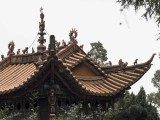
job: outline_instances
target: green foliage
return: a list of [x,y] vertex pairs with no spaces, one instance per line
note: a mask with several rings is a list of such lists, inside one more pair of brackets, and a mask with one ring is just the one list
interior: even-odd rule
[[102,108],[99,104],[96,110],[89,109],[89,111],[84,110],[84,108],[83,108],[81,103],[77,104],[79,105],[74,105],[74,104],[70,106],[66,109],[62,109],[62,113],[60,114],[59,115],[57,119],[58,120],[104,120],[105,118],[105,116],[106,112],[102,111]]
[[158,115],[157,108],[148,102],[147,103],[146,97],[147,97],[143,87],[142,87],[139,92],[138,95],[134,95],[133,93],[126,92],[126,94],[123,99],[117,100],[119,101],[115,103],[115,107],[114,112],[109,114],[110,116],[110,120],[160,120],[159,116]]
[[7,120],[14,120],[12,119],[21,120],[38,120],[37,116],[37,112],[33,111],[35,112],[22,113],[18,112],[20,113],[12,113],[8,116],[2,119]]
[[143,87],[142,87],[139,92],[138,95],[134,95],[133,93],[126,92],[124,98],[119,99],[115,104],[114,106],[114,110],[110,108],[109,109],[108,111],[102,111],[101,107],[99,106],[95,111],[91,110],[89,110],[91,111],[86,113],[83,109],[81,104],[77,105],[79,106],[73,105],[66,110],[64,110],[65,112],[59,116],[57,120],[96,120],[160,120],[160,119],[158,115],[157,108],[148,102],[146,98],[147,97],[145,91]]
[[69,120],[74,120],[72,119],[76,120],[80,120],[84,119],[88,120],[87,119],[86,115],[82,112],[82,104],[77,104],[79,105],[73,105],[69,106],[67,110],[65,109],[62,110],[64,113],[58,116],[60,117],[58,119],[62,120],[60,119]]
[[38,107],[35,107],[35,103],[37,103],[38,96],[38,92],[32,92],[29,97],[29,104],[30,108],[29,109],[25,111],[25,109],[23,112],[23,110],[16,112],[13,111],[14,107],[15,108],[17,107],[13,105],[10,105],[4,104],[4,107],[0,109],[0,120],[38,120],[38,116],[37,111],[38,111]]
[[[30,112],[26,114],[24,113],[19,113],[21,112],[16,113],[9,111],[6,109],[4,111],[0,111],[0,114],[4,114],[1,116],[0,115],[0,120],[15,120],[13,119],[20,120],[38,120],[37,116],[37,112]],[[9,114],[6,113],[10,112],[9,113]]]
[[105,61],[107,61],[107,50],[103,47],[102,42],[101,44],[98,40],[98,42],[96,42],[89,44],[91,45],[91,49],[88,53],[91,55],[91,59],[92,57],[94,61],[98,63],[104,64]]
[[152,77],[152,82],[155,87],[158,88],[159,92],[160,90],[160,70],[157,70],[155,73],[153,79]]
[[154,86],[159,90],[155,93],[154,92],[149,94],[147,98],[148,102],[156,107],[158,107],[159,109],[160,105],[160,70],[157,70],[155,73],[153,79],[152,77],[152,82]]
[[158,91],[157,93],[153,92],[148,95],[147,98],[148,103],[153,105],[158,108],[160,108],[160,92]]
[[136,102],[143,107],[145,107],[147,103],[146,99],[146,95],[145,91],[143,87],[141,87],[139,92],[136,98]]
[[[158,116],[157,108],[152,104],[152,98],[147,97],[144,89],[142,86],[138,94],[136,95],[135,95],[132,93],[126,92],[124,97],[119,99],[115,104],[114,107],[114,109],[109,108],[108,111],[103,111],[101,106],[99,104],[98,107],[96,109],[91,107],[89,107],[88,109],[82,108],[83,104],[79,103],[78,105],[73,105],[63,108],[60,112],[56,119],[55,118],[49,119],[52,120],[160,120],[160,119]],[[9,107],[6,107],[6,108],[0,111],[0,120],[13,120],[13,118],[17,120],[38,120],[37,115],[37,111],[32,111],[26,115],[27,114],[21,113],[11,113]]]
[[116,0],[120,3],[122,4],[120,5],[124,7],[122,8],[127,8],[131,6],[132,6],[136,9],[134,10],[137,11],[142,8],[144,8],[145,11],[142,16],[148,20],[150,18],[151,18],[155,19],[158,25],[160,24],[160,0]]

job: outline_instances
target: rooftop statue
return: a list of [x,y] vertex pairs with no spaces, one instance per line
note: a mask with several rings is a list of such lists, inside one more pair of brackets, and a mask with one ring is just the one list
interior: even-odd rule
[[8,48],[9,50],[7,54],[9,57],[10,54],[14,54],[14,51],[13,53],[15,45],[13,41],[10,41],[9,45],[8,43]]

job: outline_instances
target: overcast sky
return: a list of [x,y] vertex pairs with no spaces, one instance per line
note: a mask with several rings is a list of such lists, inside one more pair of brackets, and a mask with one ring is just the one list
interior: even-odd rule
[[[115,0],[24,0],[0,0],[0,54],[4,54],[6,56],[8,50],[7,45],[12,39],[15,43],[15,53],[18,48],[23,49],[31,45],[37,35],[39,26],[38,25],[40,20],[39,15],[40,14],[39,10],[42,5],[44,10],[46,26],[46,30],[49,35],[54,34],[57,41],[62,41],[63,39],[68,42],[69,38],[68,34],[72,27],[78,29],[78,45],[84,44],[84,50],[87,52],[90,48],[90,43],[100,41],[107,50],[108,51],[107,55],[109,60],[112,61],[112,64],[118,64],[119,59],[121,59],[125,62],[128,62],[131,66],[136,58],[139,64],[146,61],[150,58],[153,53],[159,54],[160,49],[160,41],[156,41],[158,31],[158,27],[156,25],[153,21],[146,22],[145,19],[141,19],[141,14],[135,14],[132,9],[121,12],[120,11],[121,8],[119,4],[115,3]],[[151,68],[144,76],[141,80],[136,83],[131,87],[131,91],[137,94],[141,86],[145,87],[147,94],[156,90],[152,85],[151,80],[156,70],[160,68],[160,62],[158,54],[153,61],[153,64]],[[36,48],[38,44],[37,39],[36,40],[32,47]],[[48,47],[48,35],[44,36],[47,40],[46,46]]]

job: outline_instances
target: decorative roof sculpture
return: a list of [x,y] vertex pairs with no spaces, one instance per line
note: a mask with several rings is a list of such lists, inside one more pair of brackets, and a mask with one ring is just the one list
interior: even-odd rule
[[46,46],[44,46],[44,44],[46,41],[46,39],[44,39],[44,35],[47,33],[44,32],[45,28],[45,23],[44,18],[43,9],[41,6],[40,10],[41,14],[40,15],[41,21],[39,23],[39,31],[41,32],[38,33],[40,36],[38,40],[38,41],[40,44],[37,48],[37,52],[42,52],[46,50]]
[[[56,98],[56,99],[50,101],[52,110],[54,110],[55,100],[60,100],[65,98],[70,99],[89,101],[95,100],[104,101],[110,101],[124,93],[124,91],[129,89],[131,85],[135,83],[150,69],[152,60],[153,60],[155,54],[147,61],[143,63],[138,64],[136,59],[133,65],[129,65],[121,60],[120,59],[118,65],[113,65],[110,61],[110,66],[101,67],[90,58],[83,50],[83,46],[79,46],[77,40],[78,31],[74,29],[72,29],[69,34],[70,40],[68,44],[63,40],[61,46],[60,43],[57,47],[56,42],[54,34],[50,36],[50,42],[47,51],[44,45],[46,41],[44,38],[45,33],[44,32],[45,28],[44,15],[42,10],[40,16],[41,20],[39,24],[40,36],[38,40],[40,44],[37,48],[37,52],[36,53],[32,47],[32,53],[28,53],[28,48],[23,50],[23,54],[20,54],[20,49],[18,50],[16,55],[12,54],[14,49],[14,44],[9,45],[9,51],[7,57],[1,56],[2,60],[0,62],[0,102],[10,99],[25,98],[24,96],[32,91],[37,90],[41,92],[42,98],[45,96],[50,96],[49,99]],[[50,115],[54,116],[55,111],[51,111]]]
[[8,56],[12,54],[14,54],[13,50],[14,52],[14,47],[15,45],[13,41],[14,40],[10,41],[9,45],[8,43],[8,48],[9,50],[7,54]]
[[74,28],[73,27],[69,34],[70,40],[70,41],[74,41],[72,42],[76,41],[76,39],[78,35],[78,33],[76,29]]

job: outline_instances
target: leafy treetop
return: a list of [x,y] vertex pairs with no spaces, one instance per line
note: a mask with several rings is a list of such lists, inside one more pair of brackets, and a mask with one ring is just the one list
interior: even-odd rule
[[88,53],[95,62],[102,64],[104,64],[105,61],[107,61],[107,51],[103,46],[103,44],[98,41],[99,42],[90,43],[91,47],[91,49]]

